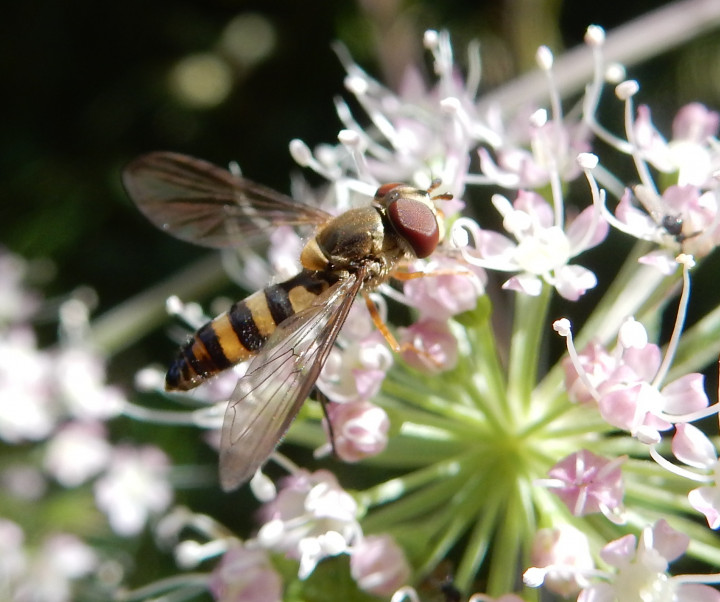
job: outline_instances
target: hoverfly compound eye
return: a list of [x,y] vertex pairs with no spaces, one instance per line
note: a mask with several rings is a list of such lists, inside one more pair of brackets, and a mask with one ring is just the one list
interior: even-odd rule
[[[411,247],[418,258],[428,257],[435,249],[439,241],[439,229],[436,216],[432,208],[424,201],[405,195],[399,194],[397,198],[391,201],[387,207],[387,215],[395,230]],[[413,191],[416,196],[419,192],[427,197],[422,191]]]

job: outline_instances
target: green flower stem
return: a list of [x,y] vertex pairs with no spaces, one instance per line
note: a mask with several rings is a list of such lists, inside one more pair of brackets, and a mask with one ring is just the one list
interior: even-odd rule
[[676,353],[673,364],[668,374],[667,383],[684,374],[701,369],[716,361],[720,352],[720,305],[707,314],[700,320],[684,332]]
[[463,394],[459,387],[455,387],[441,379],[427,380],[417,372],[403,374],[399,371],[389,374],[383,383],[382,393],[388,397],[388,404],[394,401],[403,408],[416,408],[463,423],[469,421],[476,424],[482,424],[486,422],[484,414],[468,404],[460,404],[455,402],[455,397]]
[[646,482],[629,482],[626,478],[624,500],[629,507],[642,508],[650,512],[654,511],[664,513],[668,516],[692,511],[687,501],[687,485],[684,491],[675,491],[669,490],[667,478],[661,484],[654,484]]
[[471,533],[460,562],[455,573],[455,582],[461,591],[469,591],[477,573],[477,569],[482,563],[491,546],[492,538],[496,528],[496,523],[504,505],[504,501],[499,495],[489,496],[482,508],[482,512]]
[[[157,600],[188,599],[194,594],[200,595],[207,590],[209,575],[201,573],[187,573],[155,581],[149,585],[130,591],[116,593],[116,599],[120,602],[129,602],[153,599]],[[177,590],[184,594],[183,598],[175,598],[172,594],[160,596],[161,594],[174,591],[172,590]]]
[[559,439],[563,438],[582,437],[590,432],[595,433],[614,430],[608,423],[601,418],[595,408],[588,408],[569,402],[566,397],[563,404],[559,402],[552,404],[535,403],[533,407],[537,409],[537,418],[527,420],[522,426],[521,435],[526,438],[538,434],[543,438]]
[[[523,502],[524,495],[516,488],[505,501],[505,510],[500,517],[502,521],[498,526],[489,570],[487,592],[491,595],[498,596],[506,592],[513,591],[516,586],[516,581],[520,572],[518,563],[525,563],[522,555],[523,549],[527,549],[528,542],[525,538],[535,533],[534,521],[531,517],[534,509]],[[514,486],[521,487],[521,483],[517,482]]]
[[439,538],[435,542],[420,569],[420,574],[427,574],[443,559],[462,534],[477,517],[477,508],[486,508],[488,494],[495,496],[496,492],[489,491],[487,481],[480,476],[474,479],[466,480],[460,489],[456,489],[452,498],[442,512],[448,519],[437,534]]
[[[400,477],[394,478],[355,494],[356,499],[360,505],[367,508],[375,506],[379,506],[398,499],[410,492],[442,482],[441,489],[450,490],[447,495],[451,495],[452,489],[448,487],[448,480],[466,480],[475,467],[477,459],[477,451],[460,456],[446,459]],[[378,513],[374,513],[368,520],[373,520]],[[431,499],[432,505],[436,504]]]
[[228,282],[227,274],[222,265],[218,254],[213,254],[199,260],[157,285],[150,288],[103,314],[92,322],[89,341],[97,350],[106,355],[112,355],[128,347],[160,326],[167,321],[166,300],[173,294],[185,300],[203,298],[218,290]]
[[[497,415],[506,413],[507,397],[506,376],[500,358],[495,335],[489,318],[492,310],[489,299],[485,296],[479,299],[477,308],[456,317],[457,323],[463,327],[464,340],[459,338],[460,360],[456,373],[458,383],[474,383],[472,398],[477,406],[484,412]],[[463,349],[462,345],[468,345],[469,349]],[[456,381],[449,377],[447,380]]]
[[[637,64],[647,59],[667,52],[720,26],[720,4],[715,0],[685,0],[672,3],[646,14],[607,33],[604,48],[605,62],[620,62],[627,66]],[[486,93],[480,98],[477,110],[481,114],[493,107],[499,106],[509,113],[523,106],[546,104],[549,94],[545,73],[540,70],[534,70],[509,82],[493,91]],[[582,91],[593,76],[592,50],[585,45],[581,45],[556,57],[554,62],[553,77],[561,96],[565,97]],[[646,34],[650,31],[654,33],[650,40]]]
[[543,285],[541,294],[536,297],[525,295],[515,295],[513,329],[511,340],[508,370],[508,403],[506,409],[512,423],[516,423],[519,417],[525,416],[531,402],[533,389],[535,386],[539,365],[543,358],[538,355],[538,350],[542,348],[541,341],[546,332],[548,307],[552,289],[549,285]]
[[716,567],[720,566],[720,547],[718,543],[717,533],[709,529],[706,524],[700,524],[692,519],[687,520],[683,520],[679,523],[673,520],[669,521],[673,526],[691,537],[688,553],[694,557],[704,560],[709,566]]
[[438,530],[452,517],[448,511],[450,502],[459,487],[464,486],[464,481],[458,478],[452,477],[440,480],[414,492],[408,492],[402,497],[397,499],[392,503],[377,509],[363,519],[363,527],[368,532],[381,532],[419,521],[423,522],[423,528],[428,528],[433,531]]

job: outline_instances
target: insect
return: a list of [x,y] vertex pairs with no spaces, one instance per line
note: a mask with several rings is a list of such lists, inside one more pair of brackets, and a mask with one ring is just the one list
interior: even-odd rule
[[678,242],[681,243],[688,237],[683,234],[683,228],[684,222],[681,216],[665,214],[662,218],[660,224],[662,228]]
[[318,208],[307,205],[202,160],[175,153],[155,152],[136,158],[123,172],[124,188],[147,218],[161,229],[185,241],[216,248],[239,246],[267,236],[277,226],[314,226],[315,232],[305,245],[299,258],[303,269],[291,279],[267,287],[234,304],[228,311],[201,327],[180,350],[166,377],[167,390],[188,390],[241,361],[250,360],[246,374],[240,378],[228,404],[221,433],[220,480],[223,489],[232,490],[247,481],[269,457],[312,390],[320,372],[357,295],[362,293],[375,323],[396,350],[400,348],[381,319],[367,293],[390,278],[396,268],[409,259],[426,257],[436,250],[442,227],[433,200],[453,198],[448,194],[429,196],[439,183],[424,191],[399,183],[380,185],[371,205],[348,210],[335,217]]
[[463,599],[463,594],[455,584],[451,565],[448,560],[442,560],[424,580],[420,584],[419,589],[423,600],[431,600],[435,602],[461,602]]

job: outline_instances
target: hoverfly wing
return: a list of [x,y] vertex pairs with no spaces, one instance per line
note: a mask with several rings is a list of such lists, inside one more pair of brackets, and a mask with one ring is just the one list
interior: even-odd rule
[[269,231],[279,226],[317,225],[332,217],[322,210],[296,201],[274,190],[233,174],[208,162],[181,154],[168,152],[154,152],[138,157],[123,170],[122,180],[127,193],[151,222],[161,229],[182,240],[210,247],[238,246],[239,241],[246,242],[258,237],[267,237]]
[[252,477],[268,458],[286,431],[313,387],[361,286],[364,274],[360,273],[339,281],[318,297],[312,305],[287,319],[279,325],[260,353],[251,360],[246,374],[239,381],[226,410],[222,430],[220,456],[220,478],[223,489],[227,491],[236,488]]

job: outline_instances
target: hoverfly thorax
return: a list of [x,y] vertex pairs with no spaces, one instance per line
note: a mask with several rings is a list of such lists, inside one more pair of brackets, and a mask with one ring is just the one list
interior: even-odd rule
[[395,233],[405,241],[417,258],[424,258],[429,256],[437,247],[440,237],[440,230],[437,214],[433,203],[427,191],[416,189],[400,183],[389,183],[378,188],[375,197],[375,201],[384,208],[388,219]]
[[325,270],[352,270],[359,262],[378,255],[383,251],[384,226],[381,215],[376,208],[368,206],[349,210],[333,218],[319,229],[313,238],[308,241],[301,255],[301,263],[306,269]]

